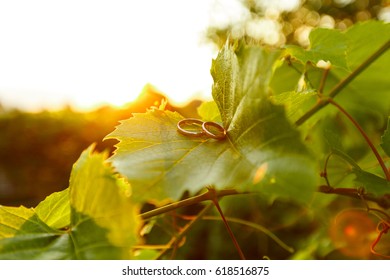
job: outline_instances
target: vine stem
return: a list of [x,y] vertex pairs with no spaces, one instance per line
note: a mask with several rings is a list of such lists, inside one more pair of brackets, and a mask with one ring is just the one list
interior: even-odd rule
[[323,73],[320,83],[318,91],[321,95],[322,94],[325,86],[325,83],[327,79],[330,69],[331,68],[326,68]]
[[[209,192],[206,192],[199,195],[163,206],[147,212],[143,213],[142,212],[139,216],[145,220],[171,211],[180,208],[193,205],[202,202],[213,199],[210,196]],[[244,194],[246,193],[241,193],[233,189],[225,189],[227,190],[216,191],[215,195],[219,198],[220,197],[222,197],[232,195]]]
[[209,188],[208,191],[209,195],[210,193],[211,200],[218,211],[229,234],[235,247],[238,252],[239,255],[242,260],[246,260],[246,259],[235,237],[233,232],[230,227],[228,222],[227,221],[219,204],[217,194],[215,189],[213,188]]
[[390,181],[390,174],[382,158],[379,154],[377,150],[367,135],[362,128],[350,114],[341,106],[331,98],[327,98],[327,102],[333,105],[334,106],[348,118],[359,131],[364,138],[374,154],[384,173],[387,181]]
[[202,218],[205,213],[209,210],[212,205],[216,207],[227,229],[229,234],[232,239],[235,246],[239,254],[241,259],[245,260],[245,257],[226,219],[223,214],[218,202],[219,198],[230,195],[250,194],[246,192],[241,193],[233,189],[229,189],[218,191],[211,187],[209,187],[206,192],[196,196],[163,206],[153,210],[143,213],[138,216],[145,220],[151,218],[155,216],[169,212],[179,208],[197,204],[201,202],[208,201],[212,202],[207,206],[190,222],[176,235],[164,246],[157,259],[161,258],[169,249],[175,249],[179,242],[193,225],[197,221]]
[[[390,48],[390,40],[389,40],[369,57],[352,72],[345,78],[338,83],[329,93],[328,97],[333,98],[342,90],[353,80],[363,71],[369,66],[384,53]],[[294,123],[298,126],[302,125],[302,124],[318,111],[330,103],[328,99],[319,99],[319,101],[308,111],[300,118]]]
[[195,222],[202,218],[202,217],[210,208],[213,204],[217,209],[237,250],[242,260],[245,260],[245,257],[230,227],[222,211],[218,202],[218,198],[230,195],[244,194],[246,193],[240,193],[233,189],[230,189],[218,191],[211,187],[209,187],[205,193],[174,203],[140,214],[141,219],[146,219],[151,218],[158,215],[163,214],[182,207],[188,206],[209,200],[213,202],[207,206],[189,223],[180,231],[178,235],[174,236],[167,245],[164,246],[164,250],[160,253],[159,258],[180,241],[192,226]]
[[390,228],[386,223],[380,222],[377,228],[378,235],[374,242],[372,244],[370,248],[372,254],[382,257],[386,259],[390,259],[390,256],[384,255],[380,253],[378,253],[375,249],[376,246],[380,241],[382,237],[382,235],[388,233],[388,232]]
[[211,208],[213,205],[213,203],[210,203],[210,204],[203,208],[199,214],[192,220],[187,224],[185,226],[179,233],[179,234],[172,237],[172,238],[160,253],[157,259],[159,259],[170,249],[179,243],[182,238],[183,238],[196,222],[200,220]]
[[326,185],[320,185],[317,191],[321,193],[328,194],[332,194],[346,196],[351,197],[356,199],[360,199],[364,198],[365,201],[370,201],[374,202],[384,209],[388,209],[390,208],[390,204],[388,200],[382,197],[378,197],[368,194],[361,193],[358,187],[354,188],[334,188],[330,186]]

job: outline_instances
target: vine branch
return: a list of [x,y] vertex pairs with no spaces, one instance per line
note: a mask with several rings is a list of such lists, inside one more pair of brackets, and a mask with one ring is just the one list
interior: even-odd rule
[[326,185],[321,185],[318,189],[317,191],[322,193],[329,194],[333,194],[351,197],[357,199],[361,199],[362,197],[367,201],[371,201],[376,203],[380,206],[385,209],[389,209],[390,207],[390,202],[388,198],[384,197],[378,197],[368,194],[362,194],[359,188],[336,188]]
[[367,143],[374,154],[384,173],[387,181],[390,181],[390,173],[385,164],[382,158],[372,142],[371,141],[360,125],[356,121],[346,110],[331,98],[327,98],[328,102],[334,106],[348,118],[359,131],[364,138]]

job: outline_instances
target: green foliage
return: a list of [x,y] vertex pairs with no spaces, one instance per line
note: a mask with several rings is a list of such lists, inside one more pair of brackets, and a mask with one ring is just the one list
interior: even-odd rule
[[[212,63],[211,74],[214,80],[212,91],[214,101],[201,104],[197,111],[202,120],[220,123],[226,131],[226,138],[217,140],[202,134],[198,138],[178,133],[177,123],[184,118],[180,113],[168,110],[164,106],[154,107],[143,113],[135,113],[128,119],[122,121],[106,138],[119,140],[114,155],[107,159],[107,154],[92,153],[93,146],[84,151],[72,170],[69,189],[51,195],[34,208],[0,206],[0,259],[72,259],[183,258],[237,258],[237,243],[247,258],[258,259],[266,256],[272,259],[386,258],[390,253],[384,237],[389,228],[390,173],[386,165],[387,157],[376,149],[381,146],[388,157],[390,148],[389,124],[384,133],[384,125],[390,111],[390,82],[385,74],[389,63],[390,25],[377,22],[365,22],[342,32],[324,29],[312,31],[310,49],[290,46],[280,51],[238,42],[232,45],[226,43]],[[330,68],[320,68],[316,63],[321,60],[330,61]],[[345,215],[349,208],[363,210]],[[226,228],[231,229],[230,235],[235,245],[231,244]],[[374,247],[371,239],[376,233],[377,239]],[[375,223],[380,225],[377,233]]]
[[309,49],[305,50],[300,47],[292,45],[287,47],[286,52],[304,64],[310,62],[316,65],[320,61],[326,61],[330,62],[334,66],[343,68],[348,70],[348,67],[346,59],[347,45],[347,40],[345,36],[341,32],[337,30],[316,29],[311,32],[309,37],[311,44]]
[[105,162],[106,154],[92,154],[92,147],[84,152],[74,166],[72,171],[69,189],[50,195],[35,208],[15,207],[0,207],[0,259],[125,259],[131,257],[131,246],[137,242],[136,232],[138,231],[139,221],[137,210],[130,198],[130,187],[121,179],[114,174],[112,168]]
[[[383,126],[389,113],[390,102],[389,95],[389,88],[388,86],[389,80],[384,73],[388,72],[388,65],[390,65],[390,52],[386,51],[389,47],[390,24],[385,24],[376,21],[372,21],[354,25],[344,33],[348,41],[347,62],[351,71],[356,71],[363,63],[369,59],[375,60],[366,68],[343,90],[343,94],[337,97],[337,100],[359,120],[364,121],[361,116],[375,117],[379,126]],[[334,69],[333,74],[336,82],[346,79],[350,73],[346,72],[341,69]],[[384,48],[378,57],[373,57],[373,54],[381,48]],[[333,83],[328,83],[325,89],[330,91],[330,86],[334,87]]]
[[[388,96],[388,80],[386,75],[378,75],[378,73],[386,73],[390,60],[390,53],[385,51],[390,37],[377,34],[390,34],[390,25],[373,21],[358,24],[343,32],[333,30],[319,29],[312,31],[316,35],[310,36],[312,48],[306,50],[293,46],[287,47],[286,54],[292,56],[292,61],[282,64],[276,69],[271,82],[273,91],[276,96],[284,93],[283,97],[277,97],[277,102],[292,107],[293,117],[292,121],[296,121],[305,114],[316,100],[317,96],[310,94],[314,91],[320,90],[324,93],[328,93],[333,97],[337,95],[337,99],[356,119],[364,121],[368,117],[377,119],[378,128],[382,126],[384,120],[387,116],[390,103]],[[315,64],[321,60],[330,61],[331,69],[325,82],[322,81],[323,71],[305,62],[311,62]],[[318,50],[318,46],[327,47],[329,53],[325,56]],[[359,69],[368,59],[374,59],[373,63],[363,69]],[[293,103],[301,103],[300,116],[296,112]],[[373,56],[381,47],[385,47],[377,58]],[[293,90],[295,91],[294,98],[288,93]],[[329,115],[335,111],[325,110]],[[292,67],[302,72],[293,71]],[[345,87],[340,85],[346,81]],[[353,82],[348,82],[352,76]],[[341,89],[344,94],[339,94]]]

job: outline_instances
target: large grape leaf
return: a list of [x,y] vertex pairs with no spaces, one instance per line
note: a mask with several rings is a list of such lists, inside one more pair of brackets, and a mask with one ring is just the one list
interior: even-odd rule
[[286,53],[299,60],[304,64],[310,61],[315,65],[321,60],[332,63],[331,65],[343,68],[348,69],[346,57],[347,47],[347,40],[345,34],[340,32],[339,30],[329,29],[323,29],[319,28],[312,31],[309,36],[310,44],[310,48],[306,50],[298,46],[291,45],[286,47]]
[[0,206],[0,259],[115,259],[130,258],[130,248],[136,241],[138,221],[134,204],[125,194],[123,185],[124,181],[116,176],[110,166],[105,163],[106,154],[92,154],[92,147],[83,153],[74,166],[72,171],[69,189],[50,195],[35,208],[15,207]]
[[38,204],[36,208],[35,207],[35,212],[41,221],[45,222],[49,226],[55,228],[62,228],[68,226],[70,223],[70,209],[69,192],[69,188],[68,188],[60,192],[56,192],[48,196],[45,200]]
[[114,174],[112,168],[105,162],[106,154],[91,154],[91,150],[86,150],[73,167],[70,180],[70,200],[73,212],[71,214],[72,225],[79,225],[85,222],[92,218],[96,224],[105,229],[109,229],[107,236],[111,244],[120,247],[128,247],[136,241],[135,234],[138,228],[137,210],[134,204],[130,199],[131,191],[130,187],[125,181]]
[[[377,21],[370,21],[363,23],[359,23],[347,30],[346,34],[348,41],[347,61],[350,69],[354,71],[365,61],[381,48],[385,47],[380,56],[366,68],[341,92],[337,95],[336,100],[357,118],[361,115],[362,120],[368,113],[378,118],[378,128],[386,124],[383,122],[386,120],[390,109],[390,80],[387,75],[390,62],[390,52],[388,51],[390,47],[390,23],[385,23]],[[332,69],[331,73],[333,81],[337,82],[346,78],[351,73],[338,69]],[[324,92],[329,92],[334,85],[330,79]]]
[[274,105],[268,99],[268,85],[273,65],[280,53],[268,52],[258,47],[242,47],[237,53],[227,44],[213,62],[211,72],[214,79],[213,96],[220,112],[222,122],[227,131],[227,138],[219,141],[214,139],[188,137],[178,133],[177,124],[183,117],[176,113],[155,108],[143,114],[134,114],[132,118],[123,121],[107,138],[115,138],[120,141],[114,155],[111,159],[117,170],[127,177],[133,188],[134,196],[141,200],[149,200],[162,201],[166,199],[178,199],[186,189],[194,193],[211,184],[218,189],[233,188],[244,191],[258,191],[272,198],[279,197],[294,199],[301,202],[307,202],[315,189],[316,183],[315,163],[302,143],[299,134],[287,120],[283,107]]

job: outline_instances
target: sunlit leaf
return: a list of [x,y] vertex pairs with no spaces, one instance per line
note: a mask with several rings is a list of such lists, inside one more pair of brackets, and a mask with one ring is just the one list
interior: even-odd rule
[[108,237],[111,243],[117,246],[127,246],[135,242],[135,233],[138,228],[138,220],[136,214],[136,209],[129,197],[124,196],[121,192],[120,187],[124,182],[114,174],[111,167],[104,163],[106,156],[105,154],[92,154],[90,149],[83,153],[73,168],[70,180],[70,202],[73,210],[71,218],[72,222],[72,226],[77,226],[86,219],[92,219],[101,227],[109,230]]
[[197,111],[202,120],[207,121],[212,121],[220,123],[222,122],[221,118],[220,113],[216,104],[214,101],[210,101],[208,102],[204,102],[198,107]]
[[22,206],[17,208],[16,207],[12,207],[0,206],[0,238],[6,238],[14,236],[19,230],[34,214],[33,209],[29,209]]
[[40,202],[36,208],[35,207],[35,212],[38,216],[42,222],[46,223],[48,226],[59,229],[68,226],[70,223],[70,213],[69,192],[69,188],[68,188],[60,192],[56,192],[48,196],[44,201]]
[[83,153],[75,165],[72,171],[69,189],[49,196],[35,208],[15,207],[0,207],[0,259],[115,259],[130,258],[131,246],[135,245],[139,221],[137,217],[137,209],[129,198],[124,195],[120,185],[124,182],[116,176],[110,166],[105,163],[106,156],[102,154],[92,154],[92,147]]
[[33,209],[27,209],[23,206],[19,207],[0,207],[0,259],[67,259],[71,258],[71,253],[67,250],[71,244],[68,235],[61,231],[51,228],[39,218]]
[[123,121],[109,137],[117,137],[120,141],[115,155],[112,159],[116,167],[122,174],[126,175],[132,186],[135,198],[150,200],[155,199],[159,201],[169,198],[178,199],[185,190],[198,191],[203,187],[216,183],[216,187],[222,187],[226,178],[219,177],[223,171],[222,167],[215,164],[215,154],[220,155],[219,163],[232,164],[237,156],[228,149],[226,140],[222,142],[200,138],[190,139],[178,133],[177,128],[177,122],[183,118],[177,113],[155,109],[144,114],[134,114],[133,118]]

